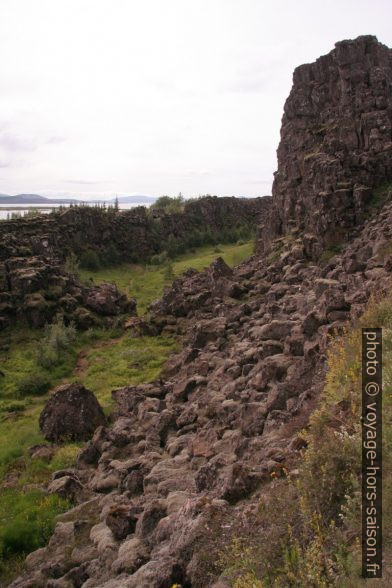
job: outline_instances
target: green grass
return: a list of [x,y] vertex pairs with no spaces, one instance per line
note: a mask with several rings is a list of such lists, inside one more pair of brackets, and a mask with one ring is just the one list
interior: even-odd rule
[[[0,582],[19,573],[22,562],[21,554],[27,553],[45,544],[52,531],[55,516],[69,507],[68,503],[55,497],[45,498],[43,493],[35,487],[45,485],[50,479],[52,472],[72,465],[80,448],[79,444],[68,444],[59,448],[50,463],[40,460],[31,460],[28,456],[28,450],[32,445],[44,442],[38,426],[38,419],[46,397],[28,398],[24,412],[6,415],[0,423],[0,527]],[[98,335],[94,345],[85,357],[87,364],[86,370],[77,378],[94,392],[107,412],[111,401],[111,392],[114,388],[154,380],[158,375],[168,355],[175,347],[175,341],[167,337],[157,337],[134,339],[127,334],[117,339],[108,339]],[[26,345],[22,348],[12,346],[6,370],[9,378],[11,369],[17,371],[19,366],[24,374],[35,368],[34,357],[35,332],[30,338],[25,334]],[[63,375],[68,380],[75,379],[73,373],[78,349],[86,347],[85,335],[81,335],[71,357],[56,372],[53,382],[64,380]],[[14,508],[8,508],[11,501]]]
[[47,368],[42,367],[38,361],[38,349],[43,337],[42,330],[18,327],[0,334],[0,355],[1,369],[5,376],[0,378],[0,412],[7,412],[8,405],[29,404],[32,399],[28,398],[20,402],[20,386],[34,374],[50,382],[52,388],[71,375],[77,360],[78,355],[82,349],[90,347],[98,342],[104,342],[120,335],[121,330],[93,329],[83,332],[77,332],[76,338],[69,347],[60,354],[58,363],[51,365]]
[[134,385],[155,380],[158,376],[168,356],[176,347],[175,340],[168,337],[145,337],[137,339],[133,338],[129,335],[125,335],[117,342],[92,351],[86,357],[88,364],[86,371],[81,380],[86,387],[92,389],[104,407],[110,406],[111,393],[113,389],[129,385]]
[[319,258],[319,263],[322,265],[326,265],[330,259],[341,252],[343,246],[339,245],[333,245],[322,252]]
[[[146,313],[149,304],[161,295],[164,285],[168,283],[165,279],[165,266],[148,266],[137,264],[123,264],[112,268],[101,269],[96,271],[86,270],[78,270],[82,280],[87,281],[93,279],[94,283],[110,282],[116,284],[121,291],[125,292],[128,296],[136,298],[138,305],[138,312],[141,316]],[[173,263],[174,276],[178,276],[191,266],[199,271],[209,266],[220,255],[232,267],[240,263],[251,256],[253,252],[253,240],[240,245],[231,244],[215,246],[206,246],[196,249],[194,253],[187,253],[178,257]]]
[[8,466],[24,455],[28,447],[43,441],[42,436],[39,431],[37,418],[41,407],[40,405],[37,411],[37,407],[31,408],[24,414],[15,418],[9,418],[0,423],[0,481],[8,471]]
[[42,490],[36,489],[22,492],[12,489],[2,489],[0,493],[0,578],[5,580],[9,574],[9,562],[15,563],[16,558],[20,565],[20,556],[28,553],[46,544],[54,528],[55,517],[69,508],[70,503],[54,495],[46,496]]

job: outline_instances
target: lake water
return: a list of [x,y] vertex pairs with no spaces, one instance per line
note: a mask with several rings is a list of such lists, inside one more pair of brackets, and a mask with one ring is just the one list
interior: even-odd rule
[[[32,208],[36,208],[41,213],[46,214],[50,213],[53,209],[57,208],[61,205],[57,204],[53,204],[50,208],[41,208],[42,205],[36,205],[38,206],[30,205],[27,207],[23,204],[16,204],[11,206],[6,204],[0,204],[0,220],[4,219],[11,218],[12,213],[16,213],[23,216],[28,210]],[[148,206],[148,204],[142,203],[120,203],[119,208],[122,210],[130,209],[134,207],[141,206]],[[66,207],[70,205],[62,205]]]

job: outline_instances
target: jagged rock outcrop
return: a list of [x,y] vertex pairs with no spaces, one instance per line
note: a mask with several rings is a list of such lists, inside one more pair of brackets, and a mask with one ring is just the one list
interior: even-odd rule
[[98,286],[89,287],[81,283],[76,276],[65,271],[59,261],[53,258],[37,255],[24,257],[10,257],[4,262],[0,262],[0,329],[9,326],[19,320],[27,322],[31,326],[37,328],[51,322],[58,313],[62,314],[67,323],[73,321],[78,328],[83,329],[99,324],[106,317],[112,317],[122,314],[136,315],[136,300],[130,300],[112,284],[102,284]]
[[[77,468],[72,473],[62,471],[53,491],[77,493],[78,506],[62,517],[48,546],[28,556],[26,575],[12,584],[13,588],[63,586],[127,588],[179,584],[194,588],[206,588],[218,580],[203,573],[209,537],[217,541],[226,527],[257,511],[262,495],[268,492],[272,479],[290,470],[304,441],[298,436],[314,406],[323,384],[326,354],[330,333],[341,332],[347,321],[361,314],[371,294],[390,291],[392,284],[392,192],[388,203],[380,213],[352,232],[352,239],[343,252],[322,265],[298,255],[298,243],[289,241],[278,259],[271,264],[258,256],[236,268],[229,277],[246,292],[241,302],[226,295],[218,282],[227,280],[226,271],[216,272],[221,262],[202,272],[188,272],[154,307],[153,328],[176,330],[183,339],[183,350],[170,359],[160,382],[122,388],[114,392],[115,409],[110,427],[99,427],[79,456]],[[203,293],[203,302],[195,301],[195,292]],[[184,309],[178,317],[175,301]],[[62,543],[65,531],[68,537],[66,548]],[[213,274],[216,291],[211,289]],[[51,575],[56,568],[57,580]]]
[[259,251],[265,250],[272,239],[288,232],[295,227],[316,237],[312,252],[315,257],[321,253],[323,247],[333,245],[347,239],[349,229],[363,220],[365,209],[374,188],[392,180],[392,50],[378,42],[374,36],[363,36],[356,39],[339,42],[330,53],[319,58],[314,63],[302,65],[295,70],[292,89],[284,107],[278,156],[278,167],[273,186],[273,205],[267,222],[259,237]]

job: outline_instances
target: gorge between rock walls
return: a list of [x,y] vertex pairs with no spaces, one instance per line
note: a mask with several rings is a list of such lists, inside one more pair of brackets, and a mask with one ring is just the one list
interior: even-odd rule
[[[175,584],[195,588],[230,586],[224,577],[208,577],[203,570],[202,548],[214,520],[237,522],[248,519],[256,511],[261,495],[273,490],[271,474],[296,463],[300,446],[298,435],[315,406],[323,386],[330,335],[341,331],[346,323],[362,314],[371,294],[391,291],[392,282],[392,258],[389,246],[392,239],[392,202],[387,188],[384,206],[371,209],[374,190],[392,181],[392,51],[370,36],[341,42],[327,55],[295,70],[292,90],[285,106],[272,201],[265,201],[254,257],[232,270],[220,259],[203,272],[188,270],[151,308],[151,324],[156,332],[164,332],[167,325],[175,326],[184,346],[166,365],[160,381],[113,391],[115,407],[111,426],[99,426],[78,457],[75,468],[57,475],[56,491],[73,488],[77,506],[61,518],[47,546],[27,556],[25,573],[10,585],[14,588],[40,587],[169,588]],[[215,531],[218,538],[225,532],[221,526]]]

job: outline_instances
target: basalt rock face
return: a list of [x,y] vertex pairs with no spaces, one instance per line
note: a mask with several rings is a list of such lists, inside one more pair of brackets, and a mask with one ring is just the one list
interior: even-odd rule
[[120,314],[136,314],[136,300],[130,300],[113,285],[107,284],[91,287],[85,286],[73,275],[64,270],[59,260],[45,256],[34,255],[26,257],[10,257],[4,263],[0,262],[0,329],[8,327],[19,320],[25,322],[34,328],[43,327],[46,323],[50,323],[58,313],[62,314],[67,322],[74,322],[77,327],[83,329],[91,327]]
[[189,232],[196,229],[209,229],[216,231],[241,225],[256,226],[268,209],[271,197],[249,199],[207,197],[186,203],[184,213],[168,214],[158,209],[149,214],[147,209],[142,207],[121,211],[110,210],[106,211],[94,207],[71,208],[64,211],[31,219],[17,219],[0,222],[0,262],[13,257],[22,257],[34,255],[58,258],[64,260],[70,252],[80,255],[83,251],[90,250],[104,254],[115,250],[125,260],[137,259],[145,261],[152,255],[161,251],[162,242],[170,235],[177,239],[185,239]]
[[278,167],[273,186],[273,203],[269,219],[259,237],[259,251],[265,250],[272,239],[286,233],[295,227],[316,237],[319,243],[312,253],[317,256],[323,247],[333,245],[346,239],[349,228],[361,222],[373,188],[392,181],[392,50],[381,44],[372,36],[364,36],[356,39],[337,43],[334,50],[312,63],[300,66],[294,72],[292,90],[285,104],[281,130],[281,139],[278,150]]
[[187,204],[182,214],[167,214],[160,210],[154,210],[150,216],[144,206],[126,211],[103,210],[94,208],[72,208],[65,211],[30,219],[19,219],[0,222],[0,329],[22,320],[35,327],[40,327],[52,320],[57,313],[62,313],[67,321],[72,321],[80,328],[87,328],[99,323],[103,317],[112,317],[126,313],[135,315],[135,302],[120,294],[114,286],[107,284],[94,287],[88,287],[80,283],[76,277],[64,271],[64,261],[71,252],[78,256],[85,251],[92,251],[104,256],[111,264],[123,260],[146,260],[162,250],[162,244],[168,237],[180,241],[185,240],[189,232],[209,229],[215,232],[227,230],[237,226],[256,226],[268,209],[271,197],[248,199],[207,197]]

